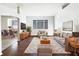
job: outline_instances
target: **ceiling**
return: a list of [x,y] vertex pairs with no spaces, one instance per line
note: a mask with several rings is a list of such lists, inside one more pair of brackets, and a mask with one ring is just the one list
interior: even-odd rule
[[62,7],[64,4],[65,3],[1,3],[0,5],[3,5],[10,8],[17,8],[18,4],[20,7],[20,13],[27,16],[51,16],[55,15],[58,11],[58,8]]

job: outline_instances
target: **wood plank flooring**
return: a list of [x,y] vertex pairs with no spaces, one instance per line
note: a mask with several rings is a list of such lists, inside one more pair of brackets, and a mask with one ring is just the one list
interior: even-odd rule
[[[37,56],[37,54],[35,53],[27,53],[25,54],[24,52],[25,50],[28,46],[32,40],[33,37],[30,37],[24,40],[19,42],[20,43],[16,42],[12,45],[3,51],[3,55],[1,56]],[[54,56],[68,56],[70,55],[60,54],[51,54]]]
[[[1,56],[25,56],[27,54],[24,54],[25,49],[27,48],[32,39],[32,37],[30,37],[22,41],[18,42],[16,42],[12,45],[3,51],[3,55]],[[27,55],[29,55],[28,53]]]

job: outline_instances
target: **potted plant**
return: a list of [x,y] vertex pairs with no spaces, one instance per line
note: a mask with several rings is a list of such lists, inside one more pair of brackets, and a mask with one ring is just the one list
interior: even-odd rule
[[28,31],[30,35],[31,33],[31,27],[29,25],[26,29],[27,33]]

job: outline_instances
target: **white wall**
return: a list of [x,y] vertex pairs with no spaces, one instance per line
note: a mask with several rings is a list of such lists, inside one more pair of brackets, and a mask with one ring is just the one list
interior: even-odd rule
[[15,9],[9,8],[9,7],[5,5],[5,6],[0,4],[0,55],[2,51],[2,47],[1,42],[2,42],[1,37],[1,17],[2,15],[9,16],[17,16],[16,9],[15,7]]
[[[39,30],[43,30],[48,32],[48,35],[53,35],[53,28],[54,24],[53,26],[54,22],[53,24],[54,17],[52,16],[27,16],[26,19],[26,24],[27,26],[31,26],[32,28],[32,35],[37,35],[37,33]],[[48,29],[33,29],[33,20],[48,20]]]
[[56,15],[55,16],[55,29],[57,29],[57,32],[60,32],[58,33],[62,32],[62,28],[63,18],[62,20],[63,16],[63,13],[61,8],[62,7],[58,8],[58,11]]
[[8,25],[7,20],[8,22],[8,17],[1,16],[1,30],[8,29]]
[[68,21],[73,20],[73,31],[79,32],[79,4],[75,3],[77,4],[74,3],[72,4],[71,4],[66,8],[63,10],[63,20],[64,22]]
[[63,4],[61,3],[62,4],[58,3],[45,3],[47,4],[43,3],[29,3],[25,4],[25,3],[21,5],[20,8],[20,17],[21,21],[20,22],[26,23],[25,19],[26,21],[26,16],[54,16],[57,12],[58,8]]
[[79,4],[78,3],[74,4],[76,3],[73,3],[69,5],[65,8],[62,10],[60,7],[59,13],[56,15],[55,20],[56,20],[55,23],[55,27],[57,28],[61,28],[62,29],[63,22],[67,22],[68,21],[73,20],[73,31],[79,32]]

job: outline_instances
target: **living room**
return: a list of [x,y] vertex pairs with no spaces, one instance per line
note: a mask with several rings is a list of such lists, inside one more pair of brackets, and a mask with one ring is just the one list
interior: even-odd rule
[[[77,42],[77,48],[76,45],[74,43],[69,41],[71,43],[69,47],[66,43],[70,39],[74,39],[76,40],[79,35],[79,27],[78,29],[79,22],[78,18],[79,12],[78,13],[79,7],[78,9],[79,5],[78,3],[23,3],[19,4],[15,3],[11,4],[7,3],[2,3],[4,4],[0,4],[1,9],[0,11],[1,15],[7,16],[11,16],[17,19],[18,17],[19,19],[17,27],[18,26],[17,32],[18,30],[18,36],[17,34],[18,39],[16,40],[18,40],[17,44],[14,44],[14,43],[11,45],[4,50],[2,52],[2,48],[1,48],[3,44],[2,43],[2,39],[1,35],[3,34],[0,34],[1,41],[0,46],[0,52],[3,53],[3,56],[13,56],[11,55],[16,56],[14,55],[20,56],[18,55],[23,56],[44,56],[42,55],[51,56],[72,56],[77,55],[75,56],[79,55],[78,50],[79,52],[78,48],[79,50],[78,46],[79,46]],[[1,26],[0,32],[1,32],[3,27],[6,28],[6,26],[4,25],[6,21],[4,20],[3,22],[2,17],[4,18],[6,17],[0,16],[0,28]],[[15,47],[11,49],[11,46]],[[68,48],[71,46],[72,49]],[[16,8],[17,9],[17,13],[16,10]],[[16,46],[16,49],[14,49],[15,48]],[[74,51],[69,51],[72,50]],[[66,40],[67,38],[68,40]],[[16,50],[17,52],[15,52]],[[16,7],[17,5],[17,8]],[[6,11],[7,10],[9,11]],[[18,51],[17,50],[18,48]],[[68,50],[69,49],[71,50]]]

